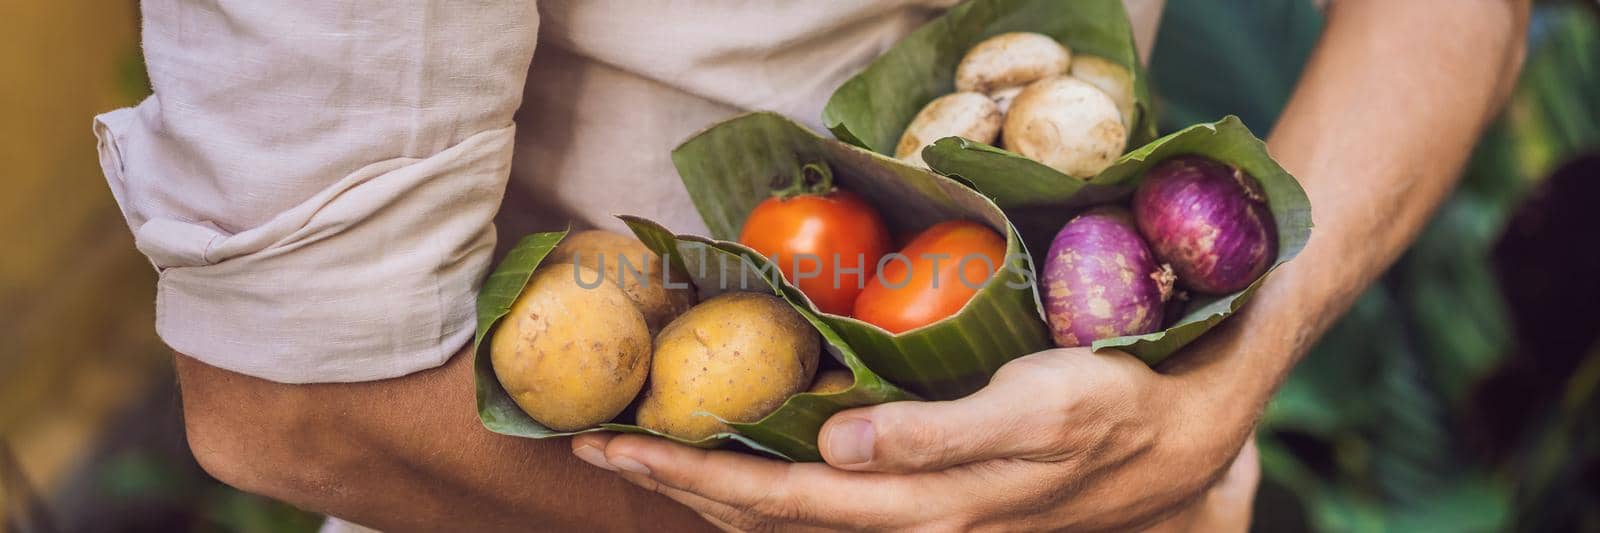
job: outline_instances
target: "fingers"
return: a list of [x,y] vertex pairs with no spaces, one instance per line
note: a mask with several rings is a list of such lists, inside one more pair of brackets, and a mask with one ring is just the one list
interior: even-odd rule
[[792,523],[862,527],[903,523],[916,517],[917,507],[905,504],[918,501],[905,478],[844,473],[819,464],[793,464],[732,452],[706,450],[680,445],[662,439],[636,435],[617,435],[607,443],[604,453],[607,462],[630,481],[663,494],[738,530],[763,529],[767,524]]
[[575,456],[589,464],[610,471],[618,470],[608,462],[604,456],[604,450],[607,444],[615,435],[609,432],[593,432],[573,436],[571,440],[571,447]]
[[729,533],[737,533],[743,531],[714,516],[704,513],[700,513],[699,516],[720,530]]
[[659,493],[694,510],[704,519],[720,530],[732,532],[743,530],[727,522],[739,516],[740,512],[732,507],[703,497],[696,494],[660,484],[649,476],[649,469],[631,458],[619,457],[618,461],[627,469],[613,465],[605,455],[605,450],[610,442],[616,435],[608,432],[596,432],[577,435],[572,438],[571,445],[574,455],[591,465],[620,474],[625,479],[647,490]]
[[1141,533],[1158,533],[1200,531],[1213,532],[1243,532],[1249,530],[1254,499],[1259,477],[1259,460],[1253,438],[1248,440],[1223,477],[1184,509],[1142,530]]
[[1014,405],[1006,405],[1005,394],[981,392],[967,398],[946,402],[899,402],[845,411],[832,416],[819,433],[819,445],[824,459],[832,466],[846,470],[894,473],[929,472],[976,461],[1024,454],[1031,439],[1019,434],[1027,424],[1026,410]]
[[1202,499],[1204,510],[1198,520],[1196,531],[1248,531],[1250,525],[1252,509],[1260,475],[1260,464],[1254,438],[1247,440],[1243,448],[1219,483],[1211,488]]
[[819,433],[819,446],[826,461],[839,469],[896,473],[937,471],[958,465],[999,458],[1043,460],[1064,455],[1071,444],[1071,416],[1083,390],[1098,388],[1105,378],[1095,374],[1117,374],[1118,366],[1106,363],[1107,357],[1081,350],[1052,350],[1018,359],[1003,367],[985,388],[963,399],[941,402],[899,402],[843,411],[830,418]]
[[700,517],[719,529],[724,531],[735,532],[750,530],[759,527],[758,521],[751,515],[738,508],[706,498],[697,494],[667,486],[653,480],[646,476],[624,471],[620,475],[625,479],[641,487],[663,495],[697,512]]

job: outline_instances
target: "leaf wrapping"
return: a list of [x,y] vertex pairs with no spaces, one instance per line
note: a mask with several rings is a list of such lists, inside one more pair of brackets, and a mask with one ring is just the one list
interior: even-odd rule
[[1008,269],[1002,269],[955,316],[898,335],[850,317],[821,313],[793,286],[780,281],[781,288],[794,304],[818,315],[877,373],[907,390],[931,399],[959,398],[982,387],[999,367],[1014,358],[1051,347],[1031,275],[1032,269],[1020,238],[994,203],[965,184],[838,141],[823,138],[784,117],[770,113],[750,113],[719,124],[692,137],[673,151],[673,160],[695,204],[720,246],[744,248],[728,241],[738,236],[743,221],[759,202],[770,196],[774,176],[791,176],[800,165],[821,161],[831,166],[837,184],[857,194],[879,209],[893,234],[910,234],[947,220],[966,219],[985,224],[1007,237]]
[[[543,426],[523,412],[500,385],[489,356],[487,339],[500,319],[505,316],[545,257],[567,235],[567,231],[532,234],[518,243],[485,282],[478,299],[478,324],[474,341],[474,361],[477,403],[480,420],[487,429],[502,434],[532,438],[552,438],[602,430],[650,434],[683,443],[702,445],[733,441],[780,458],[798,461],[821,461],[816,442],[818,431],[829,416],[847,408],[916,398],[873,373],[836,334],[805,308],[796,309],[817,328],[828,353],[852,372],[856,382],[847,390],[825,394],[798,393],[761,420],[750,423],[728,423],[736,430],[691,442],[626,423],[606,423],[598,427],[572,432],[556,431]],[[753,270],[757,263],[740,260],[740,250],[723,250],[700,238],[674,235],[653,222],[637,217],[620,217],[646,245],[684,269],[704,297],[734,289],[778,294],[779,289]],[[711,264],[732,265],[714,271],[704,267]],[[630,418],[631,410],[618,419]]]

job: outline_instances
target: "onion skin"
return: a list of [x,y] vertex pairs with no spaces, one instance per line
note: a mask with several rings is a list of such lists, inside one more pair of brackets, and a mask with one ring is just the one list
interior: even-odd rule
[[1163,323],[1164,303],[1172,289],[1172,272],[1159,264],[1134,227],[1129,211],[1120,207],[1100,207],[1088,211],[1072,219],[1056,234],[1045,260],[1043,279],[1045,309],[1054,342],[1060,347],[1083,346],[1104,338],[1148,333],[1159,329]]
[[1198,156],[1181,156],[1164,161],[1148,172],[1134,196],[1133,208],[1138,227],[1159,259],[1171,265],[1182,285],[1196,292],[1217,295],[1230,293],[1243,289],[1264,273],[1277,255],[1277,236],[1275,223],[1258,182],[1240,169]]

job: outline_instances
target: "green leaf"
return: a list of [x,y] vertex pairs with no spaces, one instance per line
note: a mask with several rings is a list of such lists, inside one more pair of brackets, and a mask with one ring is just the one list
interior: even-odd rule
[[[879,209],[894,234],[910,234],[942,221],[964,219],[982,222],[1008,236],[1008,267],[981,289],[960,312],[951,318],[897,335],[853,318],[821,313],[795,287],[779,281],[783,293],[798,306],[814,313],[838,334],[869,367],[892,382],[922,396],[937,399],[957,398],[983,387],[991,374],[1008,360],[1051,347],[1032,279],[1032,269],[1020,238],[994,203],[965,184],[838,141],[824,138],[777,114],[752,113],[718,124],[694,136],[672,152],[674,163],[713,237],[726,241],[736,238],[744,220],[759,202],[770,196],[775,176],[790,176],[803,164],[825,161],[833,170],[836,184],[861,196]],[[760,259],[755,253],[734,243],[719,241],[716,246]]]
[[954,92],[954,75],[957,65],[971,47],[986,38],[1002,33],[1024,31],[1046,34],[1067,45],[1074,53],[1101,56],[1130,70],[1134,81],[1135,113],[1128,146],[1139,146],[1156,136],[1145,72],[1138,58],[1126,12],[1120,0],[972,0],[953,7],[947,13],[911,33],[857,75],[846,81],[830,98],[823,112],[823,123],[838,139],[886,155],[892,155],[902,132],[918,111],[934,98]]
[[[1239,167],[1261,182],[1278,229],[1279,245],[1273,268],[1294,257],[1304,246],[1312,227],[1309,203],[1299,183],[1272,159],[1266,148],[1237,118],[1230,116],[1214,123],[1195,125],[1152,142],[1125,155],[1099,175],[1086,181],[1062,174],[1043,165],[992,147],[958,138],[942,139],[923,153],[930,166],[946,174],[961,177],[994,199],[1020,230],[1038,265],[1056,231],[1080,209],[1092,205],[1124,200],[1133,191],[1148,170],[1160,162],[1177,155],[1201,155]],[[1165,330],[1143,335],[1117,337],[1094,342],[1093,349],[1118,348],[1132,353],[1153,366],[1236,311],[1261,282],[1265,275],[1244,289],[1222,297],[1198,298],[1188,303],[1180,318]]]
[[569,232],[565,231],[537,233],[525,237],[515,246],[488,277],[480,290],[477,302],[478,321],[474,341],[474,358],[476,398],[480,420],[487,429],[500,434],[533,438],[559,437],[600,430],[652,433],[648,430],[627,425],[605,424],[600,427],[570,432],[555,431],[540,424],[520,409],[501,385],[495,374],[489,353],[488,337],[500,319],[506,315],[527,284],[528,280],[544,259]]
[[479,415],[484,426],[494,432],[515,436],[540,437],[562,435],[535,422],[519,408],[501,386],[495,375],[488,353],[487,336],[499,319],[507,314],[534,271],[548,254],[567,234],[566,230],[558,232],[538,233],[524,237],[508,254],[484,282],[477,299],[477,326],[474,338],[474,359],[476,382],[476,397]]
[[[574,432],[557,432],[538,423],[521,410],[500,385],[489,358],[486,338],[520,295],[532,273],[567,233],[563,231],[530,235],[518,243],[485,282],[478,301],[479,322],[474,347],[478,410],[483,426],[497,433],[532,438],[549,438],[603,430],[656,435],[682,443],[702,445],[731,440],[778,457],[799,461],[821,461],[815,438],[823,422],[833,414],[847,408],[916,398],[872,373],[837,335],[803,307],[800,312],[817,328],[829,353],[853,373],[856,382],[848,390],[826,394],[798,393],[760,421],[748,424],[728,422],[737,432],[714,435],[693,443],[622,422]],[[759,275],[741,268],[740,250],[729,251],[712,246],[709,240],[692,236],[676,237],[656,223],[638,217],[621,217],[647,246],[681,266],[705,298],[731,289],[776,293],[780,290]],[[734,266],[710,271],[706,266],[715,263]]]

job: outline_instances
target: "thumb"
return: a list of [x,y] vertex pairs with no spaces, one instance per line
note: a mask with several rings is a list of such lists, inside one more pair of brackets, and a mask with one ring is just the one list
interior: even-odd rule
[[996,383],[960,400],[935,402],[897,402],[843,411],[832,416],[819,432],[820,452],[830,465],[844,470],[901,473],[933,471],[982,460],[1028,455],[1041,439],[1032,422],[1037,420],[1025,407],[1030,403],[1014,398]]

